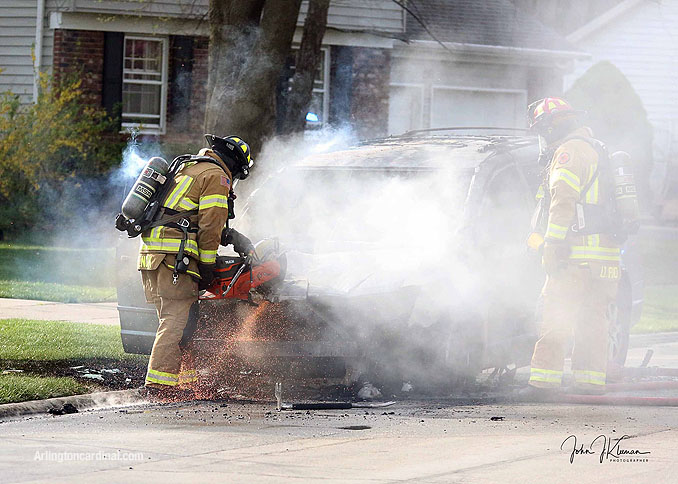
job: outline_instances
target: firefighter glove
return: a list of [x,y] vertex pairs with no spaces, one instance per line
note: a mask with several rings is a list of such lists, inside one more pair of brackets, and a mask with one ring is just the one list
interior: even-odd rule
[[208,288],[214,279],[214,269],[217,267],[213,264],[199,264],[198,267],[201,278],[199,282],[199,290],[203,290]]
[[221,244],[225,246],[231,244],[232,244],[235,251],[239,254],[249,254],[254,251],[254,247],[250,239],[234,229],[227,229],[222,232]]
[[565,244],[546,242],[543,247],[542,263],[545,270],[548,275],[553,275],[567,267],[570,253],[570,247]]

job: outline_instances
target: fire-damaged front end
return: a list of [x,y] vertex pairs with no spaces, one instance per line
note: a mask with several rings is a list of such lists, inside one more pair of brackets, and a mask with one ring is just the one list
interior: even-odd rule
[[[198,367],[218,380],[220,375],[232,376],[233,372],[255,371],[273,375],[307,378],[337,379],[347,383],[363,374],[369,366],[369,353],[375,350],[374,339],[377,331],[383,333],[406,325],[419,291],[418,287],[376,287],[360,283],[347,287],[317,286],[287,270],[288,260],[277,241],[271,239],[255,244],[257,250],[250,256],[218,256],[216,277],[209,289],[201,292],[198,302],[192,308],[182,344],[192,348]],[[137,244],[122,238],[118,247],[118,307],[120,315],[122,340],[126,352],[150,354],[158,324],[155,308],[144,302],[139,273],[133,268]],[[292,263],[299,257],[291,256]]]

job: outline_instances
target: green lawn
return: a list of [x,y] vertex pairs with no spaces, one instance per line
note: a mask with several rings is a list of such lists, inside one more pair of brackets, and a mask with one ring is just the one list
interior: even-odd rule
[[114,249],[45,247],[34,245],[14,243],[0,243],[0,297],[43,300],[61,302],[94,302],[115,300],[114,277]]
[[0,360],[36,360],[43,361],[94,358],[120,359],[134,357],[124,353],[120,337],[120,328],[116,326],[76,323],[57,321],[40,321],[21,319],[5,319],[0,321]]
[[644,290],[644,304],[640,322],[632,328],[632,333],[650,333],[655,332],[678,331],[678,285],[670,285],[656,286],[646,286]]
[[[116,326],[101,325],[55,321],[40,321],[20,319],[0,319],[0,403],[6,403],[78,394],[102,389],[100,382],[80,381],[67,375],[73,374],[72,366],[81,365],[90,368],[110,367],[111,366],[123,368],[126,374],[131,371],[134,375],[142,375],[148,357],[124,353],[120,337],[120,329]],[[21,373],[10,372],[6,374],[1,373],[11,369],[22,369]]]
[[39,300],[72,303],[101,302],[116,301],[116,291],[114,287],[100,287],[72,285],[43,282],[11,281],[0,280],[0,298],[35,299]]
[[11,403],[74,395],[85,393],[90,389],[88,387],[78,383],[75,379],[68,377],[46,377],[13,373],[5,375],[0,375],[0,404]]

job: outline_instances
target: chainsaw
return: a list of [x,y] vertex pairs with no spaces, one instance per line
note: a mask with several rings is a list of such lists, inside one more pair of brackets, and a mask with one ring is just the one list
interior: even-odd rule
[[254,302],[270,295],[273,287],[284,279],[286,270],[286,254],[281,253],[277,239],[265,239],[254,245],[254,250],[247,254],[239,254],[239,256],[217,256],[216,267],[214,274],[214,279],[208,288],[200,294],[199,299],[204,300],[234,299],[243,301]]

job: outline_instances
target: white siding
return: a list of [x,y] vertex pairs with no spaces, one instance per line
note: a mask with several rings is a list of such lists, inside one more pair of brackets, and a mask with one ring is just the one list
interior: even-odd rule
[[[28,102],[32,99],[33,91],[33,73],[32,50],[35,44],[35,37],[37,6],[37,0],[0,0],[0,70],[0,92],[10,91],[16,94],[20,94],[23,102]],[[42,65],[49,67],[52,61],[53,33],[45,27],[43,39],[43,48]],[[47,12],[45,12],[45,26],[47,26]]]
[[[388,32],[404,32],[404,14],[401,8],[391,0],[332,0],[328,16],[328,27],[340,29],[351,29]],[[87,13],[108,14],[126,14],[189,18],[201,18],[205,16],[207,11],[208,0],[171,0],[159,1],[155,0],[145,1],[135,0],[119,1],[83,0],[73,0],[66,3],[64,10]],[[308,1],[303,1],[299,18],[299,25],[303,25],[303,21],[308,8]]]
[[592,65],[603,60],[609,61],[621,70],[631,83],[643,102],[649,118],[654,127],[655,141],[655,160],[664,161],[678,156],[678,0],[650,1],[646,0],[592,34],[578,42],[577,46],[593,55],[591,60],[577,63],[575,71],[564,79],[566,89]]

